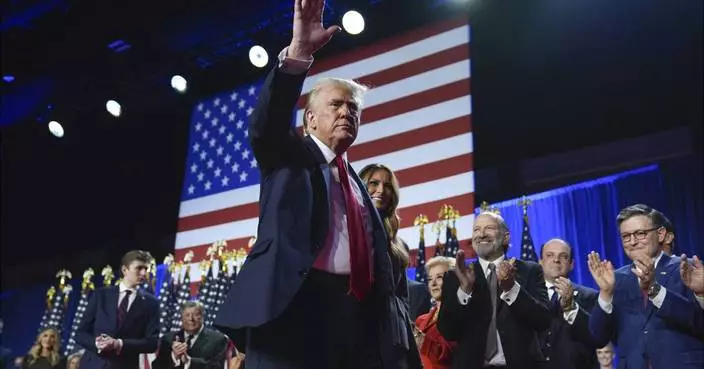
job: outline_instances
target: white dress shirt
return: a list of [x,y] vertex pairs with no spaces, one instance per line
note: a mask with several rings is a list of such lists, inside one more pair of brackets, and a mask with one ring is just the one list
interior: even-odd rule
[[[566,322],[571,325],[573,324],[577,316],[580,307],[576,301],[574,303],[576,308],[572,310],[563,313],[563,317]],[[558,293],[558,300],[560,296],[560,293],[553,289],[554,284],[546,280],[545,283],[547,288],[548,294],[548,300],[551,300],[554,293]],[[578,292],[575,289],[574,292]]]
[[[489,360],[487,364],[490,365],[502,366],[506,365],[506,361],[501,342],[500,334],[499,334],[497,329],[497,353]],[[515,302],[520,291],[520,284],[516,281],[513,286],[509,291],[505,291],[501,293],[500,298],[510,306]],[[478,258],[479,263],[485,276],[487,279],[491,271],[488,267],[490,263],[495,265],[498,269],[499,264],[506,258],[502,256],[490,262],[481,258]],[[464,305],[468,304],[472,294],[465,293],[460,287],[457,292],[457,296],[460,304]]]
[[[195,344],[195,343],[202,332],[204,328],[204,325],[201,325],[201,328],[194,334],[192,339],[188,348],[192,348]],[[175,356],[173,352],[172,351],[171,357],[175,366],[177,366],[181,365],[181,360]],[[191,360],[187,360],[184,364],[184,369],[189,369],[191,362]],[[190,335],[188,333],[184,332],[184,338],[186,343],[187,343]]]
[[[325,159],[329,164],[331,176],[328,190],[329,214],[329,220],[328,231],[323,248],[314,263],[314,268],[337,274],[349,274],[351,269],[350,257],[349,234],[345,201],[340,182],[339,171],[335,162],[336,154],[316,137],[313,135],[309,135],[321,151]],[[373,241],[371,219],[371,214],[364,204],[363,195],[355,180],[348,174],[348,179],[363,216],[365,232],[367,239],[367,245],[371,248]],[[342,154],[343,160],[347,164],[346,154]]]
[[122,282],[120,282],[119,287],[119,296],[117,306],[119,307],[122,301],[126,295],[127,290],[131,291],[128,302],[127,310],[128,312],[136,298],[137,292],[136,288],[132,287],[133,288],[129,288]]

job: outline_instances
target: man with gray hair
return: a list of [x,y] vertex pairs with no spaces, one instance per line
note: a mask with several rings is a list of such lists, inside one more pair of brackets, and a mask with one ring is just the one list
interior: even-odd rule
[[405,324],[396,313],[392,267],[388,251],[389,240],[382,222],[363,184],[347,160],[346,152],[358,136],[364,87],[354,81],[331,78],[321,80],[311,91],[304,111],[305,137],[300,136],[291,121],[307,73],[313,61],[313,54],[324,45],[341,29],[337,26],[324,27],[322,23],[324,0],[295,0],[293,34],[290,45],[280,53],[276,65],[265,81],[249,126],[249,139],[262,176],[257,240],[217,316],[215,325],[232,337],[246,337],[246,369],[325,369],[420,368],[420,362],[408,363],[404,357],[415,343],[400,329]]
[[157,356],[152,362],[152,369],[168,369],[172,368],[193,369],[223,369],[228,347],[228,338],[218,331],[204,327],[203,322],[204,308],[201,302],[189,301],[182,305],[181,310],[182,330],[171,332],[162,337]]

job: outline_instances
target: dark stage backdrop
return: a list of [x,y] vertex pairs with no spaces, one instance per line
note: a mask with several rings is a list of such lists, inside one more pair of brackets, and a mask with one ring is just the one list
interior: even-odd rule
[[[593,249],[620,266],[627,262],[620,243],[615,223],[615,216],[622,207],[639,202],[643,202],[663,211],[676,225],[676,253],[682,253],[704,255],[704,201],[701,158],[684,157],[614,175],[528,196],[533,201],[528,211],[532,236],[539,253],[539,245],[553,237],[561,237],[573,244],[576,259],[573,281],[594,287],[593,282],[585,265],[585,255]],[[13,356],[24,355],[36,336],[37,329],[44,307],[44,302],[47,286],[39,286],[21,291],[4,291],[1,296],[2,314],[5,324],[0,343],[11,349]],[[500,209],[511,230],[512,240],[508,255],[519,257],[522,226],[521,210],[517,205],[517,199],[493,205]],[[73,315],[78,298],[80,278],[74,278],[74,295],[70,305],[69,320]],[[165,267],[159,266],[157,274],[157,287],[161,284]],[[409,277],[414,278],[414,270],[409,268]],[[82,275],[82,271],[72,271],[76,277]],[[65,334],[63,342],[69,337]]]

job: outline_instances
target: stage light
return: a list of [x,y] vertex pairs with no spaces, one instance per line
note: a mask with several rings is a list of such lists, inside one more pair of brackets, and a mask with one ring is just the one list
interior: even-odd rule
[[117,101],[113,100],[109,100],[106,104],[106,108],[108,112],[112,115],[118,118],[121,114],[121,107],[119,103]]
[[14,76],[9,75],[5,75],[4,77],[3,75],[3,80],[6,82],[10,83],[14,81],[15,80]]
[[249,54],[250,62],[255,66],[259,68],[265,67],[268,63],[268,55],[265,49],[259,45],[255,45],[250,48]]
[[187,80],[183,77],[179,75],[174,75],[171,80],[171,86],[178,92],[183,93],[186,91],[187,87]]
[[352,10],[347,12],[343,15],[342,21],[343,29],[350,34],[355,35],[360,33],[364,30],[365,26],[365,22],[363,16],[357,11]]
[[62,126],[59,122],[55,121],[50,121],[48,125],[48,128],[51,133],[56,137],[60,138],[64,136],[64,130]]

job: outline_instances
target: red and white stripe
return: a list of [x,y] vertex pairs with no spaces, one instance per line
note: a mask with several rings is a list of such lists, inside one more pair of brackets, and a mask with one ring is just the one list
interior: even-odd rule
[[[414,217],[423,212],[434,222],[442,204],[450,204],[464,214],[457,222],[459,240],[466,246],[473,220],[474,202],[473,141],[471,122],[470,63],[469,52],[470,30],[466,20],[453,20],[418,30],[325,60],[316,61],[304,83],[303,93],[298,102],[297,127],[301,128],[303,109],[309,92],[319,78],[329,76],[354,79],[371,87],[365,98],[361,125],[357,140],[348,153],[352,166],[358,170],[370,163],[381,163],[393,169],[398,177],[401,187],[399,211],[402,218],[399,234],[411,248],[416,248],[419,240],[419,229],[413,226]],[[176,259],[181,260],[187,251],[194,251],[194,264],[204,258],[207,249],[214,241],[227,240],[230,248],[245,247],[257,230],[259,186],[255,185],[188,201],[181,202],[175,249]],[[436,242],[430,226],[426,225],[426,242],[430,247]],[[199,268],[192,267],[191,280],[199,280]]]

